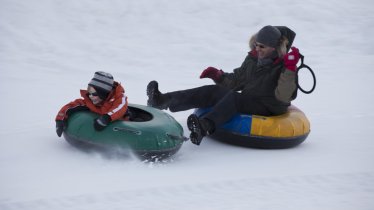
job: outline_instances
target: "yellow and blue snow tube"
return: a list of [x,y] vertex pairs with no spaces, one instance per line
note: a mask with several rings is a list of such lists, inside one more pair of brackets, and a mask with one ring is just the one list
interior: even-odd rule
[[[288,148],[296,146],[303,142],[306,139],[310,132],[310,123],[309,121],[303,112],[294,106],[290,106],[285,114],[277,116],[267,116],[251,115],[237,114],[229,121],[222,126],[216,129],[216,130],[210,137],[223,142],[236,145],[256,148],[269,149],[277,149]],[[208,109],[196,109],[195,112],[198,116],[202,116],[210,110]]]

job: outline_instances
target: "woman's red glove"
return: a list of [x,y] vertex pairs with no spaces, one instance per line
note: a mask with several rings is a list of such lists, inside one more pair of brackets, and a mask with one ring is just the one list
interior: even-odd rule
[[204,70],[203,71],[200,76],[200,78],[210,78],[215,81],[219,81],[221,78],[224,72],[221,70],[219,70],[213,67],[209,67]]
[[298,66],[296,66],[300,58],[299,49],[295,47],[291,47],[291,52],[290,52],[285,55],[284,56],[284,64],[287,69],[292,71],[296,71],[297,67]]

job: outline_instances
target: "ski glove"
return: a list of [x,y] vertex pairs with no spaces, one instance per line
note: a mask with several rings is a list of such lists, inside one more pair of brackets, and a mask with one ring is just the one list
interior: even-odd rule
[[64,121],[60,120],[56,120],[56,132],[59,138],[60,137],[61,137],[62,134],[64,130]]
[[219,70],[213,67],[209,67],[204,70],[203,71],[200,76],[200,78],[211,78],[213,81],[218,82],[222,79],[222,76],[224,72],[221,70]]
[[291,47],[291,52],[287,53],[284,57],[284,64],[287,69],[292,71],[295,72],[297,68],[297,66],[296,66],[300,58],[299,49],[295,47]]
[[106,114],[101,116],[100,117],[95,119],[94,122],[94,127],[96,131],[100,131],[104,129],[110,122],[111,120],[109,115]]

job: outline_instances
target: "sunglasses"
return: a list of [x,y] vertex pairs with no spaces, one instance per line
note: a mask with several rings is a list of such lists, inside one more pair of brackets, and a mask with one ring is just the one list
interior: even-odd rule
[[258,47],[262,49],[266,47],[265,45],[257,43],[254,43],[255,47]]
[[91,96],[98,96],[98,93],[96,92],[88,92],[88,95]]

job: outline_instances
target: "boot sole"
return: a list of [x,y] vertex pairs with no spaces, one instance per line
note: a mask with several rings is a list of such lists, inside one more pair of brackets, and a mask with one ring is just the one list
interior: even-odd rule
[[[202,140],[203,136],[201,133],[201,130],[198,117],[197,116],[193,114],[194,115],[190,115],[187,120],[187,124],[188,128],[191,132],[190,136],[191,142],[197,145],[201,145],[200,144]],[[198,126],[193,126],[196,125]]]
[[155,102],[154,99],[154,93],[157,88],[158,90],[158,83],[155,81],[151,81],[147,86],[147,95],[149,99],[148,98],[147,105],[153,107],[154,107]]

